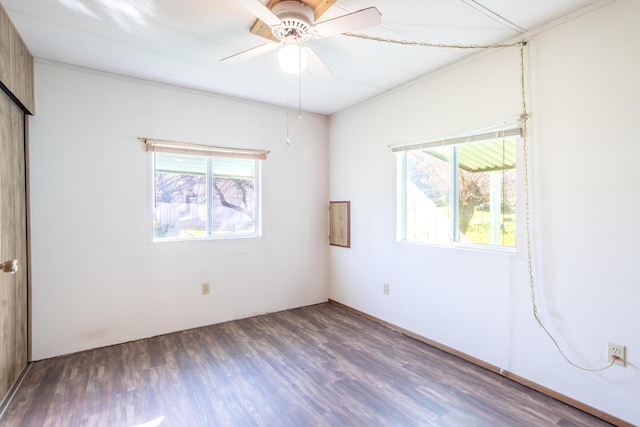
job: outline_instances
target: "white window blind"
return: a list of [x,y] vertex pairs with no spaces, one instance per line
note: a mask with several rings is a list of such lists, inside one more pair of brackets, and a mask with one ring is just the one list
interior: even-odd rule
[[268,151],[264,150],[240,149],[236,148],[222,147],[203,145],[181,142],[144,138],[140,138],[146,145],[146,151],[151,152],[157,152],[205,156],[223,158],[247,159],[256,160],[266,160]]
[[486,141],[522,135],[522,130],[520,126],[491,132],[481,133],[464,136],[453,137],[444,139],[419,143],[395,145],[390,147],[393,152],[398,152],[442,146],[458,145],[466,143]]

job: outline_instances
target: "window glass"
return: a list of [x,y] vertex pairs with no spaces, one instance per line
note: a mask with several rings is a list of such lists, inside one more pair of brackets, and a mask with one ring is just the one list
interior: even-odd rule
[[400,152],[401,166],[399,170],[402,187],[400,241],[445,244],[456,242],[471,244],[496,245],[510,247],[515,246],[516,179],[516,137],[438,147],[420,148]]
[[154,238],[206,237],[206,208],[207,202],[206,179],[207,170],[206,157],[197,156],[157,153],[156,157],[154,222],[153,224]]
[[258,225],[257,181],[258,160],[220,158],[194,155],[166,153],[155,153],[153,228],[154,240],[175,239],[204,238],[259,235]]
[[212,233],[252,233],[256,232],[255,221],[255,167],[256,161],[252,160],[217,158],[213,158],[213,177],[211,181],[212,189]]
[[406,236],[409,241],[445,243],[449,241],[451,233],[450,220],[450,212],[451,171],[449,149],[444,148],[429,150],[414,150],[406,153]]
[[515,246],[515,204],[516,189],[514,161],[515,157],[515,140],[511,139],[470,144],[457,147],[458,155],[458,223],[459,241],[486,244],[509,246]]

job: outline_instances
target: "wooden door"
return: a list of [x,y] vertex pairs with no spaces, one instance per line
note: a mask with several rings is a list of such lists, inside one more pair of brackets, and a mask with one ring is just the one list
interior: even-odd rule
[[27,271],[27,230],[25,140],[25,116],[23,111],[0,89],[0,264],[14,259],[18,261],[18,271],[12,274],[0,270],[0,405],[27,365]]

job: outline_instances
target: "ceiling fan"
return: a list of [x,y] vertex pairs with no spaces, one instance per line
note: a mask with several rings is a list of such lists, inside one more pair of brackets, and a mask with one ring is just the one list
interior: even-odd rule
[[304,70],[308,66],[311,72],[321,77],[327,77],[333,74],[315,52],[308,47],[303,47],[302,43],[311,38],[322,38],[373,26],[381,24],[381,14],[374,6],[324,21],[316,23],[313,10],[302,1],[286,0],[277,3],[270,9],[258,0],[236,0],[236,2],[269,26],[272,34],[278,42],[269,42],[222,59],[223,63],[237,63],[276,49],[281,46],[278,58],[281,67],[285,72],[298,73]]

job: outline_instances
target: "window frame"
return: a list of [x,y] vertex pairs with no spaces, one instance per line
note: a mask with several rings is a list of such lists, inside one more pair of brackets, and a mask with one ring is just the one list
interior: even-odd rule
[[[510,138],[515,139],[516,160],[521,146],[522,132],[519,121],[512,121],[473,132],[428,142],[395,145],[390,147],[397,156],[396,163],[397,198],[396,205],[396,242],[406,244],[468,249],[508,253],[516,253],[518,245],[518,217],[516,213],[516,240],[513,246],[460,241],[459,229],[460,225],[459,198],[459,159],[458,150],[453,148],[466,144],[486,142]],[[443,147],[447,146],[452,150],[449,163],[450,193],[449,207],[451,214],[449,218],[449,235],[447,241],[423,241],[407,239],[408,222],[407,165],[407,152],[422,149]],[[516,193],[515,209],[517,213],[520,202],[519,168],[517,160],[513,169],[516,175],[515,189]]]
[[[151,195],[150,224],[151,241],[154,243],[238,239],[258,238],[262,236],[262,164],[269,151],[217,147],[169,141],[141,138],[139,139],[146,144],[146,151],[150,153],[150,191]],[[170,237],[156,237],[154,230],[155,212],[157,204],[156,178],[157,170],[156,154],[178,154],[202,157],[206,162],[205,178],[206,206],[206,235],[193,237],[184,236]],[[214,162],[216,158],[228,158],[241,160],[254,161],[254,174],[253,178],[254,194],[254,228],[253,232],[227,233],[216,233],[212,230],[215,219],[213,215],[213,194]]]

